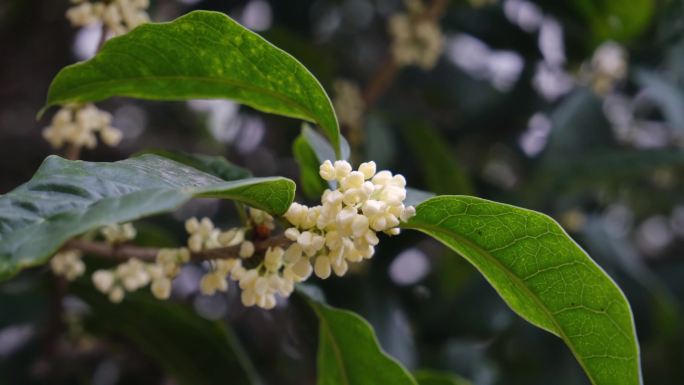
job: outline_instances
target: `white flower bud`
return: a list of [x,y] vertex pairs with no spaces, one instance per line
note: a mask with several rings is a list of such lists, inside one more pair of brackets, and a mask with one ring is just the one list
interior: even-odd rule
[[270,271],[274,272],[280,269],[282,262],[284,253],[283,249],[279,247],[271,248],[269,247],[265,254],[264,261],[264,266]]
[[300,226],[307,216],[308,210],[306,206],[296,203],[292,203],[288,210],[283,216],[294,226]]
[[171,292],[171,281],[166,278],[161,278],[153,281],[151,287],[151,291],[154,296],[159,299],[169,299]]
[[342,243],[342,237],[338,231],[331,231],[326,233],[325,238],[327,247],[332,250],[341,248],[343,244]]
[[284,234],[287,239],[293,241],[293,242],[297,241],[298,238],[300,234],[299,230],[293,227],[286,229],[284,233]]
[[253,242],[249,241],[245,241],[240,245],[239,256],[242,258],[249,258],[253,256],[255,252],[255,247]]
[[332,266],[334,273],[339,277],[345,275],[348,269],[348,263],[344,260],[342,260],[338,262],[340,263],[334,263]]
[[301,281],[308,279],[311,274],[313,270],[310,261],[306,258],[300,258],[300,260],[292,266],[292,271],[297,277]]
[[239,287],[244,290],[248,288],[253,286],[254,282],[258,277],[258,273],[256,269],[251,269],[246,271],[242,277],[239,282]]
[[235,229],[231,229],[229,230],[224,232],[220,232],[217,238],[218,241],[221,245],[226,246],[231,246],[234,241],[239,230]]
[[107,126],[100,131],[100,135],[103,142],[106,146],[114,147],[116,146],[122,141],[123,135],[121,131],[115,128]]
[[363,214],[367,216],[372,217],[379,214],[379,213],[384,212],[387,208],[387,204],[381,201],[375,200],[368,200],[363,204],[362,209]]
[[319,171],[320,177],[327,181],[332,181],[336,179],[336,170],[332,163],[329,161],[331,160],[327,160],[320,166]]
[[266,295],[269,288],[269,281],[267,278],[263,277],[258,277],[255,282],[254,285],[254,289],[255,293],[259,296],[263,296]]
[[322,203],[325,205],[329,205],[334,206],[338,205],[342,202],[343,196],[342,192],[338,190],[330,191],[332,190],[326,190],[323,195],[322,198]]
[[254,306],[256,303],[256,293],[252,290],[244,290],[241,295],[241,302],[242,302],[244,306],[249,307]]
[[400,216],[401,221],[406,222],[416,214],[416,212],[415,207],[411,206],[407,206],[409,207],[405,207]]
[[315,274],[321,279],[325,279],[329,277],[331,273],[331,262],[329,258],[325,256],[320,256],[316,258],[314,270]]
[[351,172],[341,180],[340,185],[343,191],[354,188],[360,188],[364,182],[364,174],[358,171]]
[[371,162],[366,162],[361,164],[357,170],[363,174],[365,179],[370,179],[375,175],[376,171],[376,163],[373,161],[369,161]]
[[285,253],[283,258],[285,263],[288,264],[293,264],[297,262],[301,257],[303,252],[301,245],[297,243],[292,243],[287,249]]
[[364,235],[368,231],[369,227],[369,220],[367,216],[361,215],[356,215],[352,222],[351,226],[352,234],[356,237],[360,237]]
[[336,179],[340,180],[348,175],[352,170],[352,168],[348,161],[341,160],[337,160],[339,161],[335,161],[334,166],[335,171]]
[[271,295],[266,295],[264,298],[263,304],[261,304],[261,308],[268,310],[273,309],[276,305],[276,299],[274,295],[270,294]]
[[115,286],[109,293],[109,300],[113,303],[121,303],[125,295],[125,293],[122,287],[118,286]]
[[203,246],[203,240],[202,236],[198,233],[194,233],[196,234],[192,234],[188,240],[188,248],[193,252],[198,252],[202,250]]
[[92,276],[92,280],[95,287],[101,292],[106,293],[110,291],[114,283],[115,278],[113,272],[106,270],[97,270]]
[[399,235],[401,231],[400,229],[395,227],[396,228],[391,228],[385,231],[386,234],[392,236]]
[[196,217],[193,217],[188,219],[185,223],[185,227],[186,231],[190,234],[192,234],[196,233],[199,229],[199,222]]
[[198,233],[205,237],[209,237],[214,229],[214,225],[210,218],[205,217],[200,221],[199,226]]
[[395,175],[394,175],[392,179],[392,184],[395,186],[403,188],[406,186],[406,181],[403,175],[399,174]]
[[389,184],[392,180],[392,174],[388,171],[384,170],[379,172],[373,177],[371,181],[376,185],[384,186]]
[[216,272],[210,272],[203,276],[200,282],[200,289],[203,295],[213,295],[217,291],[222,291],[224,292],[228,290],[228,284],[226,278]]

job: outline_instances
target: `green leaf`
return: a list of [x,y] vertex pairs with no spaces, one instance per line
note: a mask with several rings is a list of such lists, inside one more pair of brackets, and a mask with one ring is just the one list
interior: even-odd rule
[[331,142],[336,154],[340,154],[339,128],[332,105],[324,89],[316,79],[299,61],[220,12],[195,11],[168,23],[150,23],[142,25],[129,33],[109,40],[95,57],[85,62],[69,66],[60,71],[51,84],[48,94],[46,107],[77,102],[94,102],[117,96],[156,100],[231,99],[265,112],[301,119],[317,123]]
[[86,328],[88,332],[110,337],[119,343],[123,340],[133,344],[162,368],[165,374],[173,377],[181,385],[210,385],[224,383],[229,377],[231,385],[249,385],[261,383],[251,362],[231,329],[222,322],[205,320],[184,306],[170,301],[160,301],[142,293],[135,293],[128,296],[123,304],[113,304],[108,301],[106,296],[92,291],[80,290],[79,294],[93,310],[86,320]]
[[307,142],[318,158],[319,164],[324,162],[326,160],[334,161],[337,159],[348,160],[350,155],[350,146],[346,139],[342,136],[340,136],[340,155],[336,157],[336,153],[330,143],[322,136],[312,129],[305,123],[302,128],[301,135]]
[[410,373],[394,359],[383,352],[380,347],[371,326],[364,319],[352,312],[333,308],[312,300],[308,300],[319,320],[319,343],[317,361],[318,385],[374,385],[381,384],[404,385],[417,385]]
[[295,189],[294,181],[284,178],[255,178],[229,182],[168,159],[154,155],[145,155],[113,163],[101,163],[66,160],[53,155],[46,159],[31,180],[0,198],[0,279],[6,278],[24,268],[44,263],[69,238],[104,225],[129,221],[154,214],[171,211],[193,197],[204,197],[236,200],[278,215],[286,211],[293,200]]
[[438,372],[430,370],[421,370],[414,373],[414,377],[419,385],[471,385],[471,382],[461,377],[448,373]]
[[182,152],[178,152],[163,150],[154,150],[145,152],[161,156],[192,167],[199,170],[218,177],[226,181],[230,181],[244,179],[251,177],[252,173],[248,170],[242,167],[236,165],[221,156],[212,156],[201,154],[197,154]]
[[328,186],[327,182],[320,177],[319,172],[320,163],[315,153],[303,135],[299,135],[294,141],[292,150],[296,161],[299,165],[300,171],[300,185],[306,197],[311,199],[320,198],[323,192]]
[[417,214],[404,227],[418,230],[435,238],[463,256],[479,270],[513,310],[529,322],[562,338],[582,366],[594,385],[636,385],[641,383],[640,359],[631,309],[622,292],[604,271],[549,217],[536,212],[478,198],[461,196],[439,196],[426,201],[417,207]]
[[627,2],[608,0],[577,0],[568,3],[574,8],[586,19],[593,33],[593,40],[596,43],[600,43],[606,40],[611,40],[626,41],[636,37],[644,31],[648,26],[654,14],[656,1],[650,0],[634,0]]
[[401,131],[405,139],[405,143],[412,151],[428,189],[438,194],[456,194],[471,195],[473,191],[473,186],[467,174],[454,156],[453,149],[449,148],[448,141],[433,128],[423,123],[416,123],[403,126]]

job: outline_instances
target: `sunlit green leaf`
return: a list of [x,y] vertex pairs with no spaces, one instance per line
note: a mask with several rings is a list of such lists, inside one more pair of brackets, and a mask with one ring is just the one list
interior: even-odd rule
[[421,231],[437,239],[470,261],[485,277],[512,309],[531,323],[564,339],[594,385],[636,385],[641,383],[640,362],[632,314],[628,303],[622,292],[610,278],[563,230],[554,220],[540,213],[478,198],[461,196],[440,196],[425,201],[417,207],[417,214],[404,226]]
[[294,197],[295,186],[291,180],[284,178],[255,178],[226,182],[216,177],[168,159],[154,155],[145,155],[113,163],[101,163],[66,160],[56,156],[48,157],[29,182],[0,197],[0,278],[6,278],[23,268],[43,263],[69,238],[105,225],[129,221],[153,214],[171,211],[193,197],[205,197],[237,200],[275,214],[281,214],[286,211]]
[[156,100],[219,99],[231,99],[262,111],[318,123],[339,155],[340,140],[338,124],[329,98],[315,77],[299,62],[291,56],[221,13],[196,10],[169,23],[150,23],[142,25],[129,33],[108,41],[93,59],[64,68],[55,78],[48,92],[47,107],[69,103],[99,101],[115,96],[121,96]]
[[318,385],[374,385],[381,384],[404,385],[417,385],[411,374],[395,360],[383,352],[371,327],[365,320],[352,312],[336,309],[309,299],[311,306],[319,320],[319,342],[317,363]]

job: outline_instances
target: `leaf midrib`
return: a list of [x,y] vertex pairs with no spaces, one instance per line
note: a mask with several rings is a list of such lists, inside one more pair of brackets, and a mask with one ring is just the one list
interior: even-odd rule
[[[589,378],[593,385],[597,384],[592,373],[585,365],[583,357],[579,355],[575,349],[574,345],[564,332],[557,320],[538,296],[527,287],[520,278],[494,256],[475,243],[463,237],[455,231],[428,224],[422,223],[418,225],[403,224],[402,227],[417,230],[429,235],[428,231],[438,232],[454,238],[458,242],[465,244],[473,249],[486,259],[493,263],[510,278],[512,282],[529,296],[542,310],[547,317],[556,327],[557,331],[549,330],[537,324],[522,314],[518,314],[529,322],[561,338],[567,345]],[[456,251],[464,258],[470,260],[459,251]],[[485,274],[482,275],[487,279]],[[479,271],[479,267],[475,266]]]

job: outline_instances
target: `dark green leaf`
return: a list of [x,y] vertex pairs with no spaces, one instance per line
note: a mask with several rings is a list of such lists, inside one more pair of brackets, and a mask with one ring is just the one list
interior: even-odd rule
[[108,41],[93,59],[66,67],[56,76],[49,89],[46,107],[68,103],[100,101],[115,96],[121,96],[157,100],[181,100],[207,98],[232,99],[265,112],[307,120],[319,124],[339,155],[340,141],[338,123],[329,98],[315,77],[299,62],[291,56],[221,13],[196,10],[169,23],[150,23],[142,25],[129,33]]
[[410,124],[403,126],[402,131],[405,138],[405,142],[414,154],[425,183],[428,189],[438,194],[460,194],[469,195],[473,193],[473,188],[469,178],[453,154],[453,149],[448,147],[448,142],[433,128],[424,124]]
[[328,186],[327,182],[322,179],[319,174],[319,169],[320,163],[315,153],[303,135],[299,135],[293,143],[293,154],[300,168],[300,178],[302,190],[307,197],[311,199],[320,198],[323,192]]
[[105,225],[129,221],[153,214],[171,211],[193,197],[205,197],[236,200],[275,214],[282,214],[287,210],[294,197],[295,185],[291,180],[284,178],[255,178],[229,182],[168,159],[154,155],[144,155],[139,157],[112,163],[101,163],[65,160],[56,156],[48,157],[30,181],[0,198],[0,278],[6,278],[23,268],[43,263],[69,238]]
[[385,354],[381,349],[370,325],[363,319],[352,312],[336,309],[309,299],[311,306],[319,320],[319,344],[317,361],[318,385],[374,385],[381,384],[404,385],[417,385],[410,373],[394,359]]
[[414,373],[414,376],[419,385],[471,385],[471,382],[461,377],[451,374],[429,370],[421,370]]
[[624,41],[637,36],[647,27],[654,13],[655,3],[653,0],[633,0],[628,2],[608,0],[577,0],[570,3],[575,9],[581,13],[588,22],[594,35],[593,39],[596,44],[608,40],[615,40]]
[[435,238],[463,256],[479,270],[513,310],[533,324],[562,338],[580,363],[594,385],[636,385],[641,383],[640,360],[631,309],[622,292],[600,267],[549,217],[539,213],[474,197],[454,196],[439,196],[424,202],[417,207],[417,215],[403,226],[421,231]]
[[165,374],[172,376],[181,385],[211,385],[225,383],[228,378],[231,385],[253,385],[261,383],[248,357],[231,329],[223,323],[205,320],[182,305],[167,301],[160,301],[140,293],[129,295],[123,304],[111,304],[104,295],[90,291],[80,295],[92,308],[92,315],[86,319],[86,327],[89,332],[110,337],[118,342],[122,340],[132,343],[161,367]]

